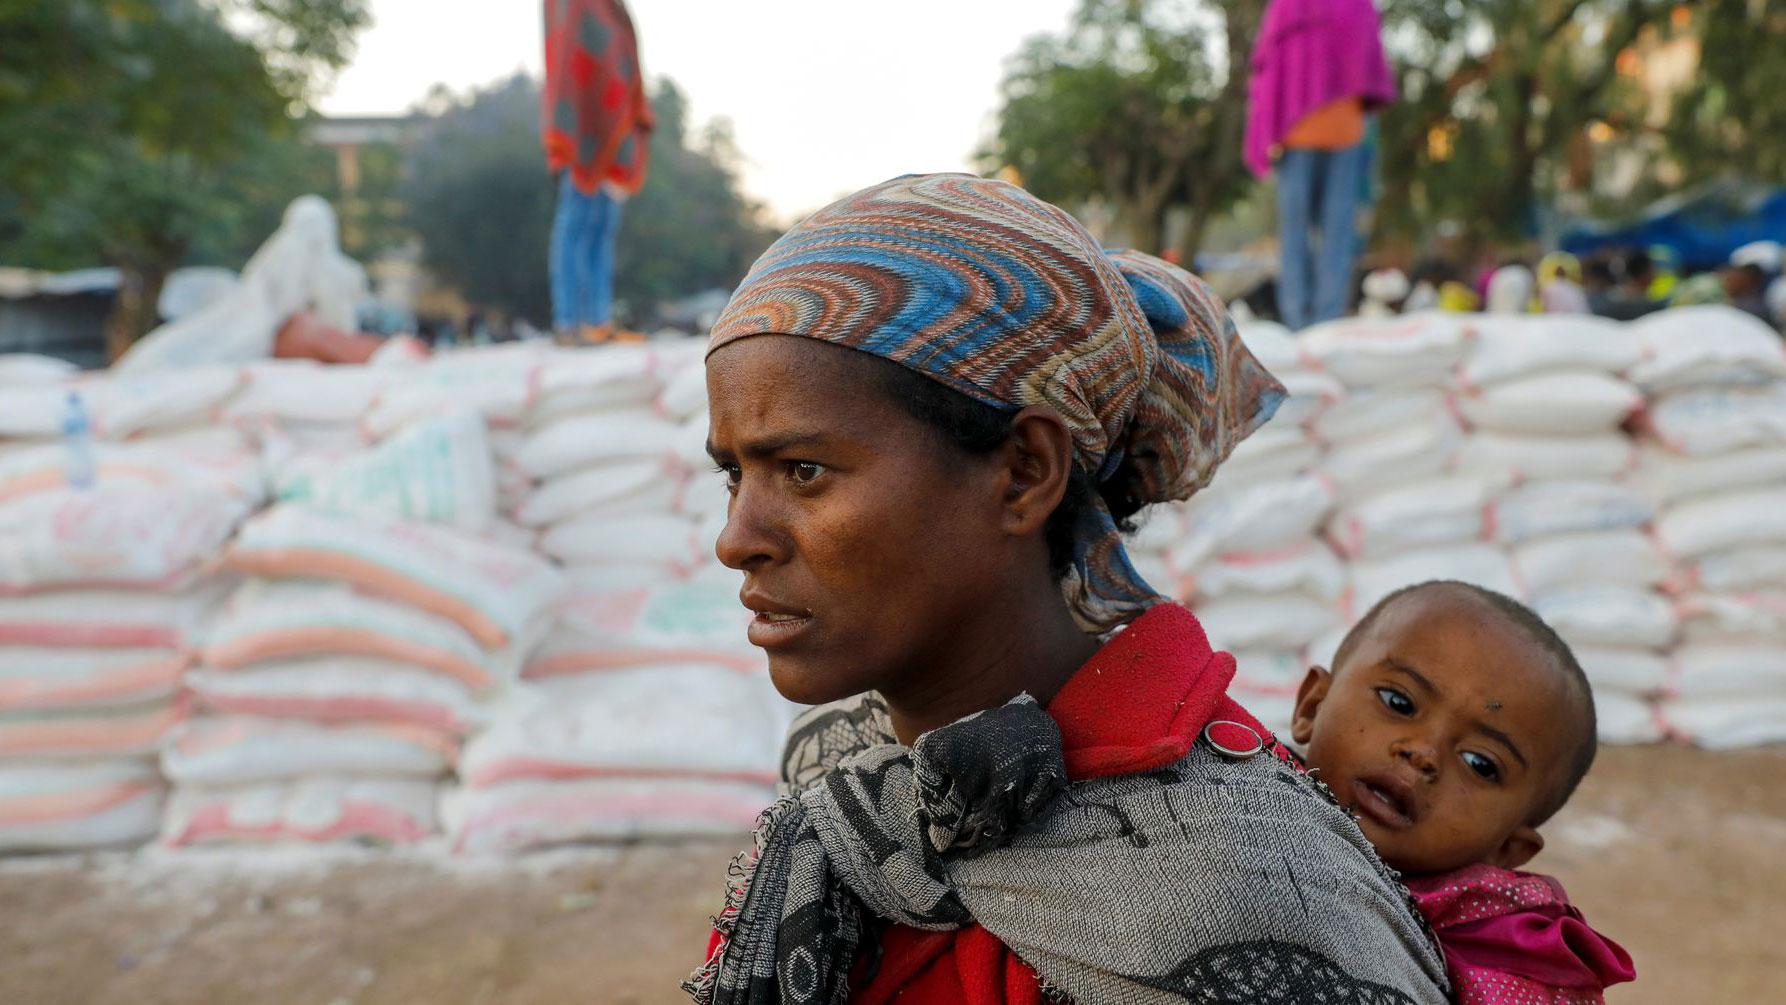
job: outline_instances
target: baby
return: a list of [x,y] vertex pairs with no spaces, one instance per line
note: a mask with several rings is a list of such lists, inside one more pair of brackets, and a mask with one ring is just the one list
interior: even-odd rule
[[1626,951],[1588,927],[1553,878],[1517,871],[1544,847],[1538,828],[1565,804],[1596,756],[1596,722],[1589,685],[1567,644],[1526,606],[1492,591],[1457,582],[1429,582],[1401,590],[1378,603],[1341,643],[1330,670],[1313,668],[1300,688],[1291,731],[1311,767],[1350,811],[1386,863],[1399,870],[1444,950],[1456,1000],[1462,1003],[1540,1002],[1557,1005],[1603,1001],[1603,988],[1635,977]]

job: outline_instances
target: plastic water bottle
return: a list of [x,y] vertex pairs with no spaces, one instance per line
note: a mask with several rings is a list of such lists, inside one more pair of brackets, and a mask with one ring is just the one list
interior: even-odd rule
[[63,423],[63,434],[65,449],[65,483],[72,488],[82,490],[92,488],[95,478],[95,466],[90,419],[79,391],[69,390]]

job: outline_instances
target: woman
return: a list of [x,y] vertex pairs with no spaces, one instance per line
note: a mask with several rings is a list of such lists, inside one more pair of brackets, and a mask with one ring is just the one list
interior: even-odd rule
[[742,573],[752,641],[766,650],[776,687],[792,701],[820,705],[794,725],[782,768],[787,795],[763,814],[754,847],[736,862],[707,962],[685,986],[700,1002],[1037,1002],[1056,995],[1083,1002],[1162,1001],[1197,994],[1210,1001],[1442,1001],[1443,966],[1400,892],[1348,817],[1321,788],[1273,757],[1261,726],[1224,695],[1234,660],[1210,649],[1193,615],[1157,596],[1130,568],[1117,528],[1148,503],[1189,495],[1239,440],[1269,418],[1283,392],[1246,351],[1208,288],[1165,262],[1126,252],[1107,257],[1072,218],[1007,183],[944,174],[899,178],[846,198],[795,227],[758,261],[714,327],[708,364],[712,453],[733,494],[717,555]]
[[562,341],[608,342],[618,334],[612,320],[614,256],[623,202],[645,183],[652,116],[640,66],[635,30],[621,0],[545,0],[545,82],[542,96],[543,138],[549,170],[559,175],[559,196],[549,249],[554,331]]
[[[1261,179],[1276,170],[1281,245],[1278,298],[1281,320],[1294,330],[1346,314],[1358,247],[1357,216],[1364,199],[1370,165],[1369,116],[1396,99],[1396,86],[1381,45],[1379,17],[1370,0],[1272,0],[1264,15],[1252,57],[1245,152],[1248,165]],[[1311,229],[1319,232],[1318,248],[1311,241]]]

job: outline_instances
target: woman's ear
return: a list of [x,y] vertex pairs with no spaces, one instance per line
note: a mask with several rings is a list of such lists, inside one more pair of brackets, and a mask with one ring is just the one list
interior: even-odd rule
[[1316,666],[1310,668],[1298,691],[1291,727],[1292,738],[1297,744],[1306,746],[1312,738],[1316,715],[1331,686],[1332,676],[1326,669]]
[[1005,519],[1005,531],[1014,536],[1039,535],[1067,492],[1074,465],[1074,445],[1071,432],[1057,411],[1044,406],[1030,406],[1019,411],[1013,420],[1010,436],[1001,455],[1005,465],[1006,484],[1002,503]]
[[1515,870],[1527,864],[1542,850],[1544,843],[1542,836],[1534,827],[1522,825],[1506,838],[1501,845],[1489,857],[1489,863],[1502,869]]

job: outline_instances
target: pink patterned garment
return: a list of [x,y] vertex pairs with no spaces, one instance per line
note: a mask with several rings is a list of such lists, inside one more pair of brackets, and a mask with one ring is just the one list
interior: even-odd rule
[[1631,958],[1622,947],[1593,930],[1569,902],[1560,884],[1551,877],[1478,864],[1449,873],[1406,880],[1419,910],[1433,928],[1444,951],[1455,1000],[1460,1005],[1586,1005],[1604,1002],[1604,988],[1636,978]]

